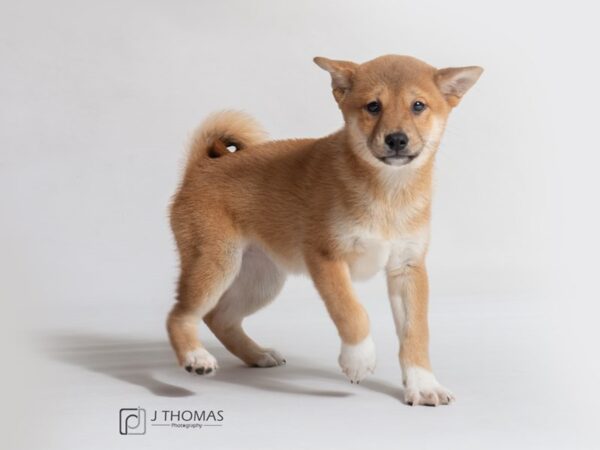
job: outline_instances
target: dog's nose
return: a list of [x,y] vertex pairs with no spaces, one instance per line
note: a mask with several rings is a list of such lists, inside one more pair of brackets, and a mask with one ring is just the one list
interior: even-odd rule
[[402,132],[395,132],[397,133],[388,134],[385,138],[385,143],[388,147],[390,149],[397,152],[404,150],[408,144],[409,140],[408,136]]

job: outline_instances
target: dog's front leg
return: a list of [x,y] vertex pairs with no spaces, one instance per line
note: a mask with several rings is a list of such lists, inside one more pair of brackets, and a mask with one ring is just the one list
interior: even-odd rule
[[454,398],[452,393],[439,384],[432,372],[429,358],[428,303],[428,278],[424,264],[404,266],[387,272],[388,291],[398,337],[400,341],[400,350],[399,355],[403,376],[405,403],[412,405],[437,405],[450,403]]
[[319,253],[308,256],[307,261],[308,268],[316,287],[324,301],[327,309],[336,326],[342,342],[338,361],[345,375],[353,382],[359,383],[368,373],[373,373],[376,360],[374,344],[370,334],[368,314],[358,300],[352,286],[348,265],[345,261],[332,258]]

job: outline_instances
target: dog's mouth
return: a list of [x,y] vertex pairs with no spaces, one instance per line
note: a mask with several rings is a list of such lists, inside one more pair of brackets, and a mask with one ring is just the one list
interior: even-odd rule
[[397,166],[401,166],[406,165],[410,163],[419,156],[420,152],[412,155],[397,155],[381,157],[376,157],[386,165]]

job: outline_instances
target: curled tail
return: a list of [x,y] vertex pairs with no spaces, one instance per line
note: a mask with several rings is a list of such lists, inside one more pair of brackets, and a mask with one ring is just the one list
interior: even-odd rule
[[234,152],[265,141],[268,137],[259,123],[249,115],[243,112],[234,110],[226,110],[211,114],[199,127],[195,132],[192,138],[189,152],[188,165],[201,164],[208,159],[221,157],[230,153],[229,147],[234,147]]

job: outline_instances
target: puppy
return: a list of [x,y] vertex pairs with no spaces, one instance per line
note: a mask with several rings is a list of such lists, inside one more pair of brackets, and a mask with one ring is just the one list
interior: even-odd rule
[[317,57],[313,61],[331,75],[333,95],[343,115],[345,127],[324,138],[269,141],[259,125],[251,117],[236,111],[219,112],[209,117],[194,135],[183,179],[171,207],[171,224],[179,251],[181,267],[176,302],[167,320],[169,337],[180,364],[188,371],[203,375],[215,373],[217,362],[197,338],[197,321],[202,318],[226,348],[250,366],[269,367],[286,364],[280,352],[259,346],[242,329],[243,319],[271,302],[281,289],[288,273],[309,273],[341,337],[339,364],[350,381],[358,383],[375,368],[375,348],[370,333],[368,316],[353,290],[352,280],[369,278],[381,270],[386,270],[389,297],[400,344],[399,355],[407,404],[448,405],[454,396],[438,382],[432,372],[428,352],[428,282],[425,261],[429,238],[433,163],[450,112],[483,72],[479,66],[438,69],[411,57],[388,55],[360,64]]

